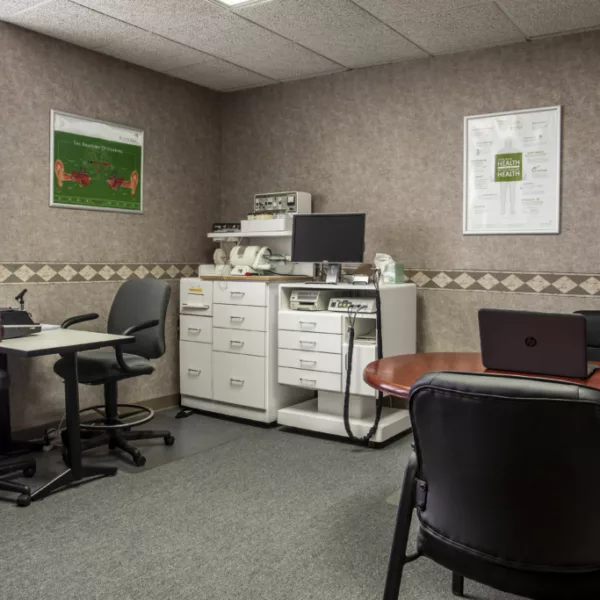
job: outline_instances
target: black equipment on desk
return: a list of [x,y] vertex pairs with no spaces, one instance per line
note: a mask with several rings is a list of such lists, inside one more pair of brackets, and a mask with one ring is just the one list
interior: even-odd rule
[[23,289],[15,298],[21,307],[17,309],[6,307],[0,307],[0,341],[3,339],[9,339],[27,336],[41,331],[41,325],[33,320],[31,316],[24,308],[24,299],[27,289]]

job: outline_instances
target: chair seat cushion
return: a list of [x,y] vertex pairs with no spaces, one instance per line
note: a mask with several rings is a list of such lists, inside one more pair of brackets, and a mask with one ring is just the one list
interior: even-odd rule
[[[130,368],[136,371],[133,373],[122,370],[117,360],[115,349],[109,348],[82,352],[78,354],[78,379],[80,383],[89,384],[100,384],[107,381],[123,379],[151,373],[155,370],[147,359],[133,354],[123,354],[124,361]],[[61,358],[54,364],[54,371],[62,378],[66,377],[68,369],[65,359]]]

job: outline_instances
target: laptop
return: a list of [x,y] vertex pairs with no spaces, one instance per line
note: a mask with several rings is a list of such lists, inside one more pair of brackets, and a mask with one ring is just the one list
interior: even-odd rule
[[527,311],[491,309],[479,309],[479,318],[480,341],[483,365],[488,369],[585,379],[598,368],[587,363],[587,355],[586,318],[580,314],[546,313]]

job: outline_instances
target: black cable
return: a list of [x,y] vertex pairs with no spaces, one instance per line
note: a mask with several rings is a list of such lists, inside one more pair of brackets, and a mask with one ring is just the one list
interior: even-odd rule
[[[355,336],[355,323],[360,308],[355,312],[353,320],[349,314],[350,321],[346,373],[346,383],[344,397],[343,417],[345,430],[350,440],[354,442],[367,444],[375,434],[378,428],[382,413],[383,405],[383,392],[379,391],[377,395],[374,424],[364,437],[360,438],[354,435],[351,429],[349,417],[349,409],[352,365],[354,340]],[[376,307],[376,351],[378,360],[383,358],[382,333],[381,320],[381,301],[378,276],[380,276],[378,271],[374,279]]]

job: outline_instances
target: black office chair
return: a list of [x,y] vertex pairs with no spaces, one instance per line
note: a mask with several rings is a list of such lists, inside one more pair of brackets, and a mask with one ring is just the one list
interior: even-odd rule
[[600,311],[588,310],[581,311],[576,311],[576,314],[581,314],[586,318],[587,358],[590,361],[600,361]]
[[[15,473],[21,472],[24,477],[32,477],[36,472],[36,462],[33,458],[27,457],[16,457],[14,458],[4,458],[0,459],[0,490],[17,493],[16,503],[20,506],[28,506],[31,502],[31,491],[29,486],[17,483],[11,480]],[[8,373],[4,370],[0,368],[0,390],[4,390],[8,389],[9,383],[9,378]]]
[[[538,600],[576,600],[600,598],[600,391],[583,386],[547,380],[481,374],[429,373],[416,382],[410,393],[410,412],[416,446],[405,472],[383,600],[397,600],[405,564],[423,555],[452,571],[452,591],[462,597],[465,577],[502,591]],[[417,509],[419,524],[416,554],[405,555],[413,509]]]
[[[128,281],[119,288],[110,310],[107,331],[112,334],[135,335],[135,341],[112,348],[81,352],[78,356],[78,381],[83,384],[104,386],[104,406],[96,406],[81,410],[82,414],[93,412],[100,414],[100,418],[81,424],[83,435],[82,450],[108,445],[110,449],[118,448],[130,454],[136,465],[143,466],[146,461],[140,450],[128,441],[163,438],[166,445],[173,445],[174,438],[169,431],[132,431],[131,428],[147,422],[153,418],[154,412],[147,407],[131,404],[118,404],[117,382],[121,380],[153,373],[154,368],[148,360],[161,357],[165,351],[164,329],[166,313],[171,292],[170,286],[164,281],[148,278]],[[62,323],[63,328],[98,318],[97,314],[91,313],[70,318]],[[65,360],[61,358],[54,364],[54,371],[63,378],[66,371]],[[67,436],[63,435],[64,459],[68,462]],[[127,419],[143,415],[132,422]],[[119,409],[127,409],[122,414]]]

